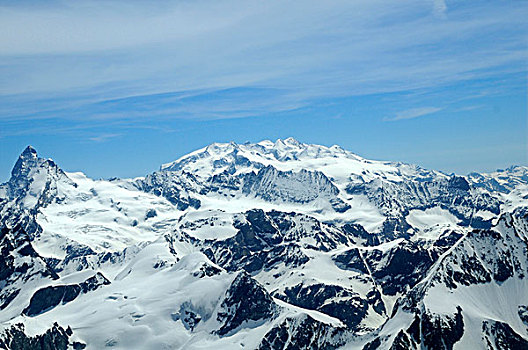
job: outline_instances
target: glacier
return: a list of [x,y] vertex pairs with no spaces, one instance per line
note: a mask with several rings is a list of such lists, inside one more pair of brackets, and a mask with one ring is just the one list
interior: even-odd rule
[[0,186],[0,348],[20,349],[364,349],[527,349],[528,341],[528,167],[516,166],[486,174],[449,174],[399,162],[369,160],[339,147],[308,144],[290,139],[252,143],[215,143],[161,166],[158,170],[137,179],[91,179],[82,173],[64,171],[53,160],[40,158],[31,145],[20,154],[8,181]]

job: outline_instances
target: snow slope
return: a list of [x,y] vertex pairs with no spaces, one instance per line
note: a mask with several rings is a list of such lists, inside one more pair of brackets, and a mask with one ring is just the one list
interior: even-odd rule
[[466,349],[470,348],[515,349],[528,346],[528,300],[526,295],[528,267],[528,169],[519,166],[489,174],[450,175],[407,164],[367,160],[337,146],[310,145],[290,138],[253,144],[217,143],[191,153],[140,179],[93,180],[80,173],[66,173],[50,159],[41,159],[30,146],[19,156],[9,181],[0,186],[0,347],[15,349],[18,343],[40,348],[135,349],[335,349]]

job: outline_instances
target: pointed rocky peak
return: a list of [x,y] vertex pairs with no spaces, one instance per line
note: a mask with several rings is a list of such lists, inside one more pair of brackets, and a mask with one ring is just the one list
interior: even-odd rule
[[55,168],[58,170],[55,172],[62,172],[55,164],[52,160],[48,160],[38,157],[37,151],[31,146],[27,146],[24,150],[19,157],[12,170],[10,182],[12,186],[18,187],[25,186],[31,179],[39,170],[39,168]]
[[52,159],[39,158],[37,152],[32,146],[28,146],[19,157],[11,173],[11,177],[7,184],[7,194],[9,198],[22,202],[26,208],[32,208],[36,205],[44,205],[52,200],[58,193],[58,182],[71,186],[77,186]]
[[22,151],[21,157],[37,157],[37,152],[35,148],[30,145],[28,145],[23,152]]
[[18,159],[11,173],[12,177],[25,176],[29,173],[30,169],[38,165],[38,159],[37,151],[30,145],[25,148],[25,150],[21,154]]

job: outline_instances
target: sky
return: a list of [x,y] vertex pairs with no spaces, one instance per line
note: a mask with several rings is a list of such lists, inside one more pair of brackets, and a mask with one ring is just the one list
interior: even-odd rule
[[53,158],[65,171],[82,171],[95,178],[143,176],[158,169],[160,165],[213,142],[254,142],[292,137],[302,142],[341,146],[366,158],[407,162],[451,173],[485,172],[514,165],[527,165],[528,27],[528,1],[358,0],[255,1],[251,0],[107,1],[0,1],[0,182],[7,180],[18,155],[31,143],[42,157]]

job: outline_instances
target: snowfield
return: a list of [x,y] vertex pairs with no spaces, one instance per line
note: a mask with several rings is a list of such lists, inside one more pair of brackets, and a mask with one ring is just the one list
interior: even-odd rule
[[517,166],[488,174],[451,175],[402,163],[368,160],[336,146],[311,145],[290,139],[249,144],[216,143],[161,166],[160,170],[136,179],[93,180],[81,173],[65,172],[50,159],[40,158],[30,146],[19,157],[9,181],[0,185],[0,348],[79,349],[519,349],[528,347],[528,168]]

